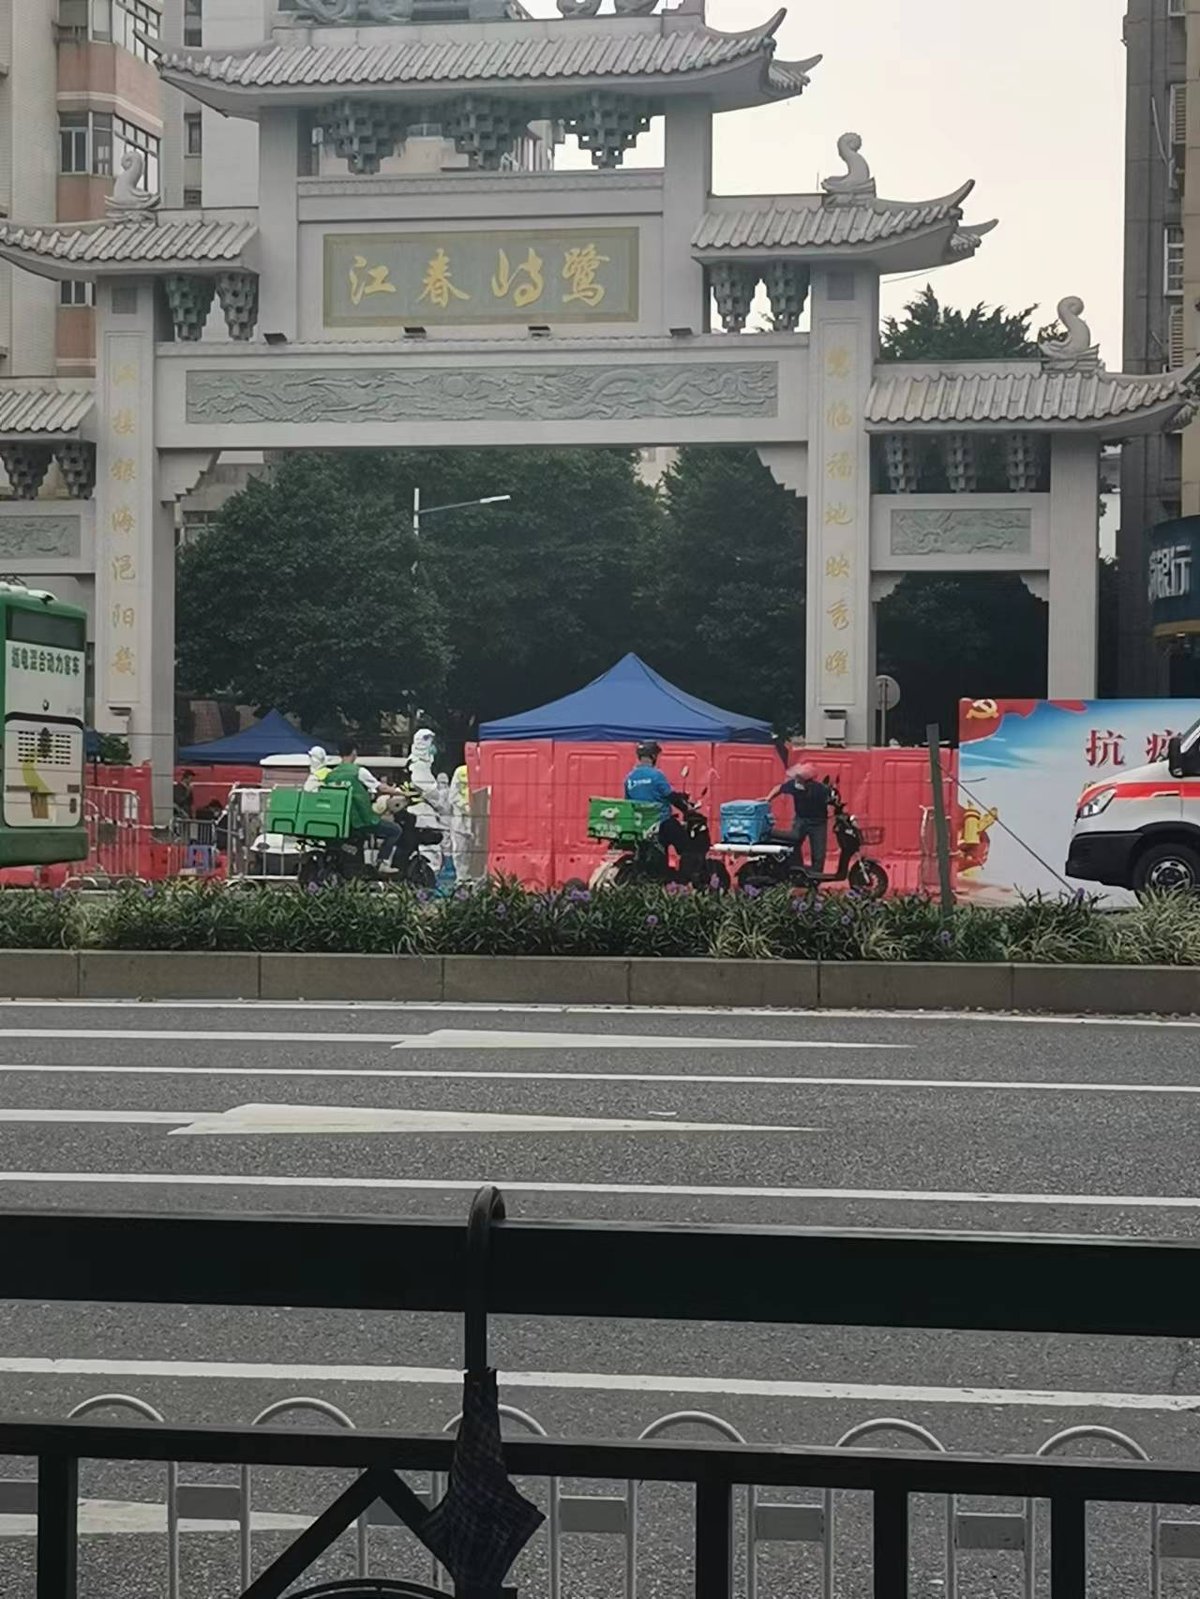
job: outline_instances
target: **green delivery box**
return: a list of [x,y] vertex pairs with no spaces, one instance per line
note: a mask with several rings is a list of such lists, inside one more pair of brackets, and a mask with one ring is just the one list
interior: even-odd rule
[[350,818],[351,798],[350,789],[343,787],[330,787],[311,792],[289,788],[274,788],[270,795],[267,826],[268,831],[288,836],[315,839],[336,839],[348,837],[351,831]]
[[657,804],[618,799],[592,798],[589,802],[588,832],[591,838],[632,846],[656,836],[661,825],[661,809]]

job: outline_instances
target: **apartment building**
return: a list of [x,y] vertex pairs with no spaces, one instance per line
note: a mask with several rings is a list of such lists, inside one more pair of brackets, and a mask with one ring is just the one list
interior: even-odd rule
[[[151,60],[161,21],[160,0],[0,0],[0,210],[15,221],[53,216],[66,223],[97,218],[128,146],[145,153],[150,186],[158,182],[162,132],[159,80]],[[90,285],[39,281],[6,265],[0,267],[0,377],[87,377],[94,371],[94,333]]]
[[[1200,0],[1129,0],[1124,32],[1127,55],[1124,347],[1123,370],[1149,375],[1194,361],[1200,342]],[[1200,566],[1196,567],[1197,609],[1194,627],[1180,624],[1177,597],[1161,595],[1158,577],[1164,550],[1171,550],[1173,569],[1190,573],[1192,543],[1200,559],[1200,427],[1134,439],[1122,446],[1121,525],[1117,543],[1121,583],[1118,682],[1123,696],[1200,693]]]

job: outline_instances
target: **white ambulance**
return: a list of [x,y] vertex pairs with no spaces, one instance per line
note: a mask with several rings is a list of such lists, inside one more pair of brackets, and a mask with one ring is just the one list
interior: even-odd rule
[[1079,801],[1065,874],[1073,879],[1133,890],[1138,893],[1200,891],[1200,720],[1185,733],[1171,739],[1167,759],[1117,774],[1084,790]]

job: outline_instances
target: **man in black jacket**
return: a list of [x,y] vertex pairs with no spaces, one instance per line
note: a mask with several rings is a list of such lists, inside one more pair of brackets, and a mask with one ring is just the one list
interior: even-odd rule
[[828,815],[831,797],[828,787],[818,779],[814,767],[801,765],[792,769],[785,780],[767,796],[768,804],[781,795],[788,795],[793,801],[795,816],[794,832],[796,861],[803,866],[803,845],[807,838],[811,855],[812,869],[824,875],[828,840]]

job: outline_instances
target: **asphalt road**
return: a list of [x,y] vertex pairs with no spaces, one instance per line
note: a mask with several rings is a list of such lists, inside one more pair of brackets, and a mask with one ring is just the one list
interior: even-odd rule
[[[19,1207],[462,1216],[477,1184],[497,1181],[513,1215],[1194,1237],[1200,1230],[1200,1025],[929,1018],[366,1007],[0,1005],[0,1204]],[[718,1415],[750,1441],[828,1444],[872,1417],[900,1417],[924,1427],[947,1447],[1029,1453],[1062,1428],[1092,1421],[1130,1434],[1156,1461],[1192,1463],[1200,1440],[1200,1352],[1192,1343],[792,1328],[548,1323],[507,1318],[492,1326],[504,1397],[554,1435],[626,1438],[680,1409]],[[335,1403],[360,1427],[438,1431],[457,1410],[462,1331],[455,1318],[0,1303],[0,1415],[57,1417],[94,1394],[128,1393],[177,1422],[246,1422],[278,1399],[310,1394]],[[99,1464],[86,1469],[81,1591],[89,1599],[157,1599],[166,1592],[161,1472]],[[639,1595],[673,1599],[688,1592],[690,1516],[682,1493],[645,1493]],[[1147,1594],[1147,1513],[1119,1509],[1093,1513],[1091,1555],[1096,1593]],[[257,1568],[341,1486],[331,1479],[262,1472],[255,1480]],[[565,1537],[563,1599],[620,1594],[624,1561],[618,1538]],[[222,1599],[237,1592],[235,1534],[186,1530],[183,1593],[192,1599]],[[760,1594],[819,1592],[819,1551],[774,1545],[761,1553]],[[913,1593],[943,1597],[942,1506],[921,1504],[915,1513]],[[848,1498],[839,1515],[838,1595],[869,1592],[865,1508]],[[0,1514],[0,1591],[9,1599],[33,1596],[30,1521]],[[959,1589],[966,1597],[1021,1594],[1019,1554],[963,1554]],[[428,1567],[395,1532],[373,1533],[373,1570],[424,1577]],[[518,1570],[523,1594],[547,1594],[545,1541],[536,1542]],[[1200,1594],[1200,1564],[1172,1563],[1163,1594]],[[317,1575],[350,1575],[350,1543],[334,1551]]]

